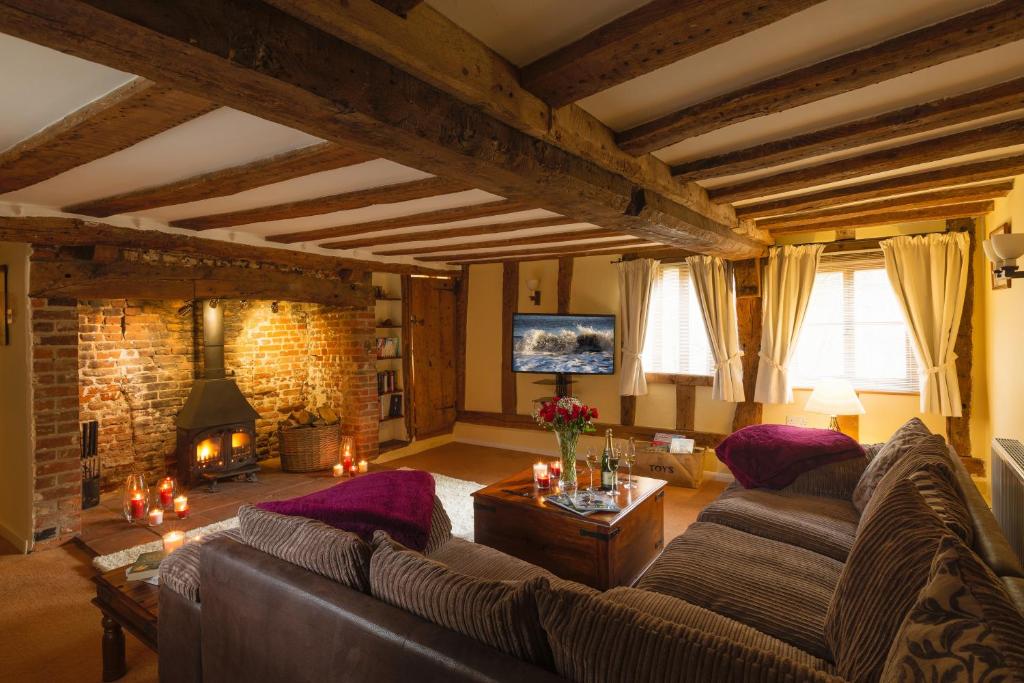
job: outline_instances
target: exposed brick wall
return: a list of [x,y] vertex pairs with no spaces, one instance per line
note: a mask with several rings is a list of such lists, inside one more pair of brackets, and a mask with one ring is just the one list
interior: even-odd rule
[[36,549],[60,542],[80,532],[81,492],[81,476],[78,383],[78,318],[75,300],[33,298],[32,302],[33,356],[32,384],[33,394],[33,426],[35,438],[34,487],[34,532]]

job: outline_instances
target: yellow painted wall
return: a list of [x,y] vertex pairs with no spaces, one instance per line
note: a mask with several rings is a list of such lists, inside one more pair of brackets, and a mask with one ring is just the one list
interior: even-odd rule
[[500,264],[472,266],[467,314],[465,407],[468,411],[501,412],[501,389],[500,378],[501,356],[502,268]]

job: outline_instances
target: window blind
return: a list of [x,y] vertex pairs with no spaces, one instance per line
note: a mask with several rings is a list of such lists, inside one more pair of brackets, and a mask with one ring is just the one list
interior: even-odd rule
[[655,280],[648,312],[648,327],[642,358],[644,371],[658,373],[710,375],[713,370],[712,358],[704,322],[690,277],[689,268],[684,264],[662,264]]

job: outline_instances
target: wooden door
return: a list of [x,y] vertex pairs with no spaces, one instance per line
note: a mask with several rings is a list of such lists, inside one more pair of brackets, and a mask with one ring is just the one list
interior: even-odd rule
[[455,280],[409,277],[409,322],[412,364],[412,379],[411,406],[413,433],[419,439],[451,431],[456,420],[456,305]]

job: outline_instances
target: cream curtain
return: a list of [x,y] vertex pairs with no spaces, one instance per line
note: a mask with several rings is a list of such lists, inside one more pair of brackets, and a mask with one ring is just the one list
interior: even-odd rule
[[819,244],[778,247],[771,249],[763,276],[762,297],[762,334],[754,401],[764,403],[793,403],[793,396],[788,371],[788,366],[797,343],[812,291],[816,272],[824,246]]
[[642,365],[641,356],[646,336],[649,304],[654,281],[658,271],[659,261],[650,259],[639,259],[617,263],[620,298],[622,345],[622,366],[620,370],[620,395],[625,396],[647,395],[647,385]]
[[712,399],[734,402],[744,402],[743,372],[741,360],[744,353],[740,350],[736,308],[735,284],[732,264],[718,257],[697,255],[685,259],[690,271],[691,280],[694,285],[715,363],[715,370],[712,394]]
[[955,417],[961,417],[961,401],[955,364],[954,348],[960,324],[966,289],[969,261],[969,236],[965,233],[938,233],[920,236],[899,236],[881,242],[888,278],[901,305],[921,370],[920,411]]

